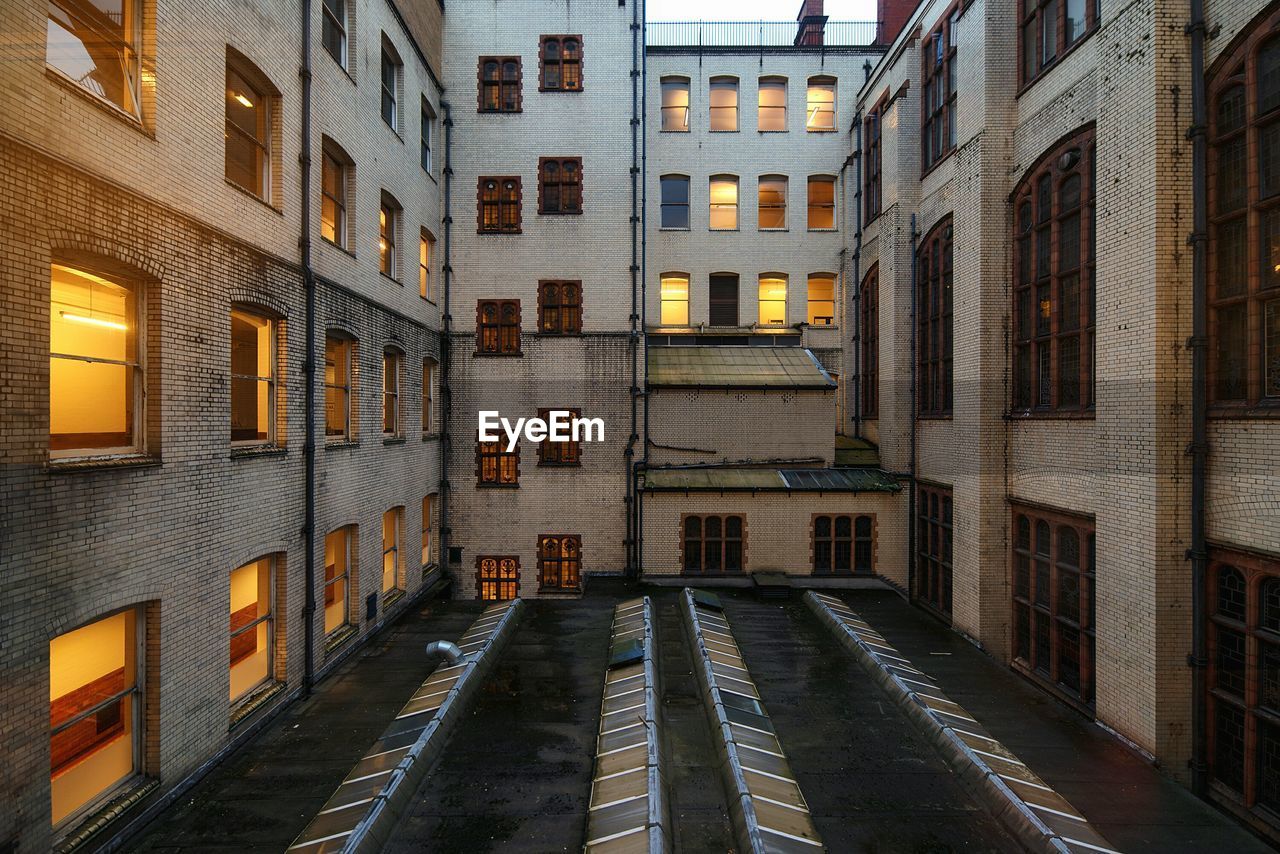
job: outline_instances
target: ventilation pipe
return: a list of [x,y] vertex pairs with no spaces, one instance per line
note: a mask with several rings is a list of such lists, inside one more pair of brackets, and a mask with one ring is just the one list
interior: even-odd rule
[[314,680],[314,618],[316,609],[315,584],[315,444],[314,437],[315,415],[315,324],[316,316],[315,297],[316,283],[311,261],[310,222],[311,176],[311,82],[311,0],[301,0],[302,48],[299,76],[301,83],[301,150],[299,156],[301,192],[300,214],[301,222],[299,245],[305,292],[305,355],[303,363],[304,387],[304,523],[302,533],[304,539],[305,591],[303,614],[304,642],[304,696],[310,696]]
[[438,639],[427,644],[424,651],[429,658],[439,657],[443,659],[451,666],[456,666],[465,662],[466,658],[459,647],[453,642]]

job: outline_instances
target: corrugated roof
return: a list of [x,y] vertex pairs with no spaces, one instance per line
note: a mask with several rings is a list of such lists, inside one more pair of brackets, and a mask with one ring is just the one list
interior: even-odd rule
[[879,469],[869,468],[845,468],[835,469],[815,468],[793,469],[743,468],[725,466],[671,469],[652,469],[644,473],[644,489],[649,491],[803,491],[846,492],[898,492],[901,488],[896,478]]
[[663,346],[649,348],[647,358],[648,380],[651,386],[667,386],[741,388],[745,387],[778,388],[833,389],[837,384],[824,370],[810,351],[799,347],[734,347]]

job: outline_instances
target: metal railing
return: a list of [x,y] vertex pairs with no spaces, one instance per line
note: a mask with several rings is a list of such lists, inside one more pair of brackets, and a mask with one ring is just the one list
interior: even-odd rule
[[[795,21],[744,21],[740,22],[678,21],[645,23],[646,47],[730,47],[749,48],[790,46],[794,44],[801,25]],[[879,26],[877,21],[828,21],[822,26],[822,42],[825,46],[848,47],[866,46],[876,42]]]

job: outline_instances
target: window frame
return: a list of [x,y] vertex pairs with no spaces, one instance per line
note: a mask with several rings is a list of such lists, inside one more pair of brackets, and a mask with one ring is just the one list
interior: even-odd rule
[[[659,87],[660,132],[669,133],[688,133],[691,129],[691,123],[692,93],[691,80],[688,76],[676,75],[667,75],[660,78]],[[675,91],[674,87],[682,86],[686,102],[683,106],[677,105],[669,107],[666,103],[666,95],[668,91]],[[684,110],[683,127],[669,127],[667,119],[668,110]]]
[[[477,233],[487,235],[506,235],[522,233],[522,187],[521,176],[479,176],[477,182]],[[485,184],[489,182],[494,182],[497,197],[493,199],[485,199]],[[494,227],[486,227],[486,210],[493,210]],[[515,213],[513,222],[507,215],[513,205]],[[509,192],[514,192],[514,198],[507,197]]]
[[537,331],[539,335],[560,337],[581,335],[582,331],[582,280],[561,280],[541,279],[538,283],[538,327]]
[[[558,534],[542,534],[537,539],[539,592],[580,592],[582,588],[582,535]],[[575,552],[571,555],[563,554],[565,545],[571,545]],[[566,575],[571,575],[573,584],[565,584]],[[553,549],[560,554],[552,554]]]
[[[344,333],[328,330],[325,335],[325,358],[327,370],[329,358],[329,346],[332,341],[341,346],[345,362],[345,383],[332,383],[328,381],[327,372],[324,381],[326,400],[326,413],[325,440],[327,444],[340,444],[352,442],[355,437],[355,420],[353,416],[354,386],[355,340]],[[329,406],[329,394],[331,390],[343,393],[343,412],[344,428],[342,432],[332,434],[328,432],[327,414]]]
[[[784,328],[788,326],[788,321],[790,317],[789,306],[790,285],[789,274],[774,271],[757,274],[757,302],[756,325],[761,328]],[[782,320],[778,323],[767,323],[763,321],[764,307],[765,303],[772,304],[782,303]],[[773,282],[780,281],[783,285],[783,296],[782,300],[774,299],[764,299],[763,292],[766,281]]]
[[[691,325],[690,302],[690,296],[691,278],[689,274],[678,271],[670,271],[660,274],[658,326],[687,327]],[[683,304],[685,323],[667,323],[664,319],[664,306],[669,303],[673,305]],[[664,287],[667,281],[677,282],[682,280],[684,284],[684,299],[668,299],[665,295]]]
[[[813,513],[810,520],[810,573],[815,576],[859,576],[875,574],[876,537],[876,515],[867,513]],[[847,543],[848,553],[848,568],[838,567],[838,546],[842,543]],[[839,536],[837,519],[848,519],[849,531],[847,536]],[[860,567],[859,546],[865,543],[867,551],[867,562]],[[820,535],[818,529],[820,519],[828,520],[828,534]],[[827,547],[827,567],[823,569],[820,548],[824,543]],[[859,533],[859,523],[864,520],[869,523],[869,532],[864,535]]]
[[917,370],[917,414],[920,419],[952,417],[954,402],[954,230],[952,215],[948,214],[931,229],[917,249],[920,268],[918,277],[917,334],[915,358]]
[[[838,274],[822,271],[806,274],[806,323],[810,328],[838,329],[840,325],[839,310],[841,306],[840,287],[840,279]],[[831,300],[814,300],[813,285],[815,280],[829,280],[831,284]],[[828,317],[824,315],[815,315],[813,307],[815,302],[820,303],[830,302],[832,313],[829,317],[829,323],[822,324],[813,322],[820,317]]]
[[[660,176],[659,181],[660,214],[659,225],[660,230],[687,231],[691,230],[691,178],[687,175],[673,173]],[[677,182],[682,182],[685,189],[685,202],[668,202],[666,191],[669,182]],[[667,209],[684,210],[684,226],[665,224]]]
[[[747,573],[748,535],[745,513],[688,514],[680,515],[680,526],[678,530],[678,542],[680,546],[681,574],[698,576],[717,575],[739,575]],[[718,550],[718,567],[709,570],[706,565],[709,543],[719,542],[719,546],[711,546]],[[727,567],[730,543],[738,543],[738,566],[733,568]],[[688,557],[689,543],[698,542],[699,557],[697,566],[691,566]],[[730,519],[737,520],[740,532],[738,537],[729,537],[727,530]],[[708,537],[707,521],[711,519],[715,519],[720,532],[716,537]],[[688,536],[690,520],[698,520],[698,535],[695,539]]]
[[[348,200],[351,194],[350,182],[352,165],[348,156],[326,137],[322,140],[321,153],[321,199],[320,210],[322,239],[345,251],[349,251],[350,225],[348,214]],[[325,236],[325,201],[331,202],[334,212],[332,227],[333,237]],[[332,195],[326,186],[325,174],[331,163],[336,171],[333,191],[339,195]]]
[[422,432],[424,436],[436,435],[439,431],[437,424],[436,390],[439,366],[438,360],[432,356],[424,356],[422,362],[423,366],[422,389]]
[[882,149],[881,122],[890,102],[887,90],[876,103],[864,120],[864,139],[865,163],[863,183],[865,220],[867,225],[879,216],[882,210]]
[[[261,72],[246,58],[229,48],[226,57],[226,81],[224,111],[224,177],[229,184],[270,206],[275,206],[274,194],[275,180],[274,159],[276,114],[278,93]],[[230,143],[233,136],[251,146],[256,152],[257,165],[261,172],[259,188],[248,187],[230,175],[232,149]],[[232,85],[233,73],[256,98],[261,110],[255,112],[261,130],[251,130],[242,126],[231,117],[229,105],[231,101],[249,97],[243,92],[236,92]]]
[[[539,92],[583,92],[583,78],[582,74],[583,58],[583,39],[581,34],[542,34],[539,43]],[[550,42],[558,43],[560,50],[559,58],[553,62],[559,67],[559,85],[548,86],[547,77],[548,66],[547,49]],[[564,69],[566,65],[577,66],[577,86],[564,86]],[[565,41],[577,40],[577,57],[572,60],[565,60],[564,47]]]
[[381,275],[399,284],[401,283],[400,232],[403,219],[403,210],[396,199],[384,190],[381,195],[379,215],[379,270]]
[[[520,561],[518,555],[476,555],[476,598],[480,601],[509,601],[520,597]],[[492,562],[494,573],[487,577],[485,570],[485,562]],[[486,588],[489,584],[494,585],[494,597],[485,596]],[[509,590],[512,595],[507,596],[501,595]]]
[[430,176],[434,177],[434,153],[433,148],[435,123],[438,115],[424,95],[421,102],[420,117],[420,166]]
[[861,376],[860,388],[861,398],[861,414],[864,419],[877,419],[879,403],[879,317],[878,308],[879,272],[877,263],[869,267],[861,285],[859,299],[861,358],[860,362]]
[[[383,351],[382,383],[383,387],[382,422],[382,435],[385,440],[404,439],[403,420],[403,380],[405,353],[396,346],[386,346]],[[390,422],[393,429],[389,431],[387,427]]]
[[[322,0],[321,5],[322,26],[321,31],[321,44],[324,49],[345,72],[349,66],[349,42],[348,35],[350,8],[347,0]],[[338,48],[339,54],[335,54],[328,42],[328,34],[331,30],[336,31],[339,37]],[[330,9],[330,3],[335,3],[341,6],[339,10]]]
[[[552,442],[549,437],[538,443],[538,467],[580,467],[582,463],[582,441]],[[569,411],[573,418],[581,418],[581,408],[556,407],[556,411]],[[538,417],[548,422],[552,408],[538,408]]]
[[328,577],[327,554],[326,555],[325,575],[321,580],[321,616],[325,617],[329,604],[328,597],[330,588],[339,582],[342,583],[343,599],[341,610],[343,620],[330,630],[322,625],[324,635],[327,639],[335,637],[346,628],[353,625],[352,616],[352,604],[356,598],[352,594],[352,578],[359,575],[353,572],[358,554],[356,546],[358,534],[358,525],[348,524],[333,529],[325,534],[325,547],[327,553],[329,538],[338,535],[342,535],[343,551],[343,570],[341,574],[335,574],[332,578]]
[[[403,62],[393,44],[384,31],[382,36],[380,63],[380,114],[385,124],[399,136],[404,124],[403,107]],[[390,81],[387,80],[390,72]]]
[[[583,190],[582,157],[574,157],[539,157],[538,166],[538,215],[583,215]],[[552,205],[552,187],[556,190],[557,204]],[[556,180],[550,180],[549,176],[553,167],[556,174]],[[571,171],[576,175],[576,180],[567,178]]]
[[[119,56],[125,79],[124,94],[128,95],[128,103],[120,103],[104,93],[97,92],[56,65],[49,61],[48,24],[50,20],[46,6],[44,68],[72,86],[76,92],[85,94],[96,102],[140,125],[143,121],[142,64],[144,19],[146,10],[142,0],[124,0],[125,7],[131,11],[128,36],[122,43],[111,34],[103,36],[103,41],[123,45],[124,51]],[[61,0],[51,0],[50,5],[56,6],[70,18],[74,16]],[[75,35],[59,23],[60,29]],[[84,39],[76,38],[77,42],[83,46]]]
[[[757,130],[761,133],[784,133],[789,131],[788,114],[789,80],[785,76],[777,75],[763,75],[758,78],[757,87]],[[782,106],[771,105],[767,106],[761,102],[761,98],[767,87],[780,87],[782,94]],[[765,110],[781,110],[781,128],[768,128],[764,127]]]
[[[838,81],[836,77],[829,75],[813,75],[806,80],[806,132],[821,133],[831,133],[838,131],[837,120],[837,91]],[[813,105],[820,102],[813,101],[811,94],[815,86],[829,86],[831,93],[831,126],[814,126],[810,121],[815,109]]]
[[[522,326],[521,301],[517,299],[477,299],[476,346],[474,356],[522,356]],[[487,305],[493,305],[496,311],[495,320],[491,322],[485,322],[484,311]],[[492,330],[492,346],[486,346],[487,330]],[[514,322],[509,320],[508,315],[513,307],[515,316]]]
[[[709,194],[708,198],[709,226],[709,231],[735,232],[740,230],[741,225],[740,194],[740,181],[739,176],[727,173],[717,173],[709,176],[708,181]],[[718,182],[725,185],[732,184],[734,193],[734,199],[732,203],[715,201],[715,184]],[[728,210],[732,208],[733,218],[733,226],[719,226],[715,225],[717,210]]]
[[[815,174],[807,176],[806,189],[806,231],[833,232],[839,230],[838,208],[836,187],[837,183],[837,177],[829,174]],[[813,189],[815,184],[829,184],[831,188],[831,204],[815,203]],[[822,211],[830,209],[831,226],[814,226],[814,210]]]
[[[403,594],[406,574],[402,546],[405,506],[399,505],[387,509],[382,515],[382,571],[380,593],[384,598],[397,594]],[[392,558],[391,575],[391,585],[388,587],[388,575],[387,562],[389,554]],[[392,526],[392,541],[388,544],[388,519]]]
[[[739,77],[732,75],[722,75],[712,75],[708,80],[708,94],[709,118],[708,133],[735,133],[740,131],[741,89]],[[733,106],[716,106],[713,94],[717,89],[728,90],[728,83],[732,83],[733,99]],[[718,111],[728,111],[732,110],[733,127],[715,128]]]
[[[1017,54],[1019,89],[1019,95],[1061,62],[1071,52],[1098,30],[1100,19],[1100,0],[1084,0],[1086,17],[1085,27],[1080,36],[1070,43],[1066,42],[1065,26],[1066,18],[1066,0],[1021,0],[1022,4],[1018,14]],[[1054,57],[1044,57],[1045,9],[1053,6],[1054,32]],[[1034,54],[1028,58],[1027,43],[1028,26],[1034,28],[1035,36]],[[1029,60],[1035,63],[1035,69],[1028,68]]]
[[281,319],[275,313],[254,304],[232,303],[229,312],[229,321],[237,312],[265,321],[269,324],[268,347],[270,355],[270,373],[266,376],[237,374],[232,371],[230,357],[228,363],[230,381],[228,385],[230,408],[234,423],[234,395],[232,391],[236,379],[251,379],[257,382],[268,382],[267,436],[262,439],[230,439],[232,450],[247,448],[281,448],[278,419],[278,411],[280,387],[280,331]]
[[[741,279],[738,273],[722,271],[709,274],[708,281],[708,326],[717,327],[736,328],[741,326]],[[732,306],[733,322],[728,324],[716,323],[717,318],[717,310],[726,311],[730,302]],[[715,295],[716,284],[727,286],[731,285],[732,299]]]
[[[264,623],[267,627],[267,671],[262,680],[247,688],[237,696],[228,698],[232,709],[242,707],[252,700],[255,692],[263,686],[275,682],[276,648],[276,630],[275,621],[278,572],[278,554],[268,554],[240,565],[232,570],[232,574],[244,568],[268,560],[267,581],[267,613],[240,627],[229,629],[229,640],[233,643],[236,637],[242,635]],[[231,662],[229,667],[233,667],[236,662]]]
[[957,144],[956,122],[957,75],[955,66],[957,53],[954,29],[961,12],[957,1],[941,15],[935,27],[921,42],[922,83],[921,108],[921,153],[922,175],[926,175],[954,152]]
[[[519,55],[509,56],[478,56],[477,82],[478,86],[478,113],[500,114],[522,112],[522,94],[523,84],[522,59]],[[496,63],[497,78],[485,79],[485,66],[489,63]],[[489,88],[493,90],[495,97],[494,106],[488,106],[486,100]],[[515,67],[514,79],[507,79],[508,66],[513,63]],[[512,101],[507,99],[508,94],[514,95]]]
[[[789,187],[788,176],[780,174],[765,174],[759,176],[757,180],[757,230],[762,231],[789,231],[788,213]],[[766,182],[781,185],[780,204],[765,205],[764,195]],[[781,225],[767,226],[763,224],[765,210],[780,210],[782,219]]]
[[419,294],[420,298],[430,303],[435,304],[434,294],[432,292],[431,267],[434,261],[436,238],[425,226],[420,229],[419,254]]
[[421,565],[424,571],[438,565],[439,561],[435,559],[434,548],[437,541],[435,534],[435,526],[436,504],[438,500],[438,493],[433,492],[424,495],[422,502],[422,515],[421,519],[422,533]]
[[953,574],[954,505],[952,488],[918,481],[917,488],[916,518],[911,522],[917,526],[914,583],[911,593],[912,600],[948,623],[952,618]]
[[[475,454],[476,458],[476,487],[487,489],[512,489],[520,487],[520,471],[521,443],[518,441],[513,451],[507,452],[505,445],[506,439],[502,436],[491,442],[480,441],[477,433]],[[492,477],[486,474],[486,467],[492,468]]]

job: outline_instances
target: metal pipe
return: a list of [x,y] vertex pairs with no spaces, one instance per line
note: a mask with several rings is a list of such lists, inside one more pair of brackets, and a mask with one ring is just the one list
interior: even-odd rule
[[311,119],[311,0],[301,0],[301,66],[299,72],[301,87],[301,132],[299,161],[301,190],[299,246],[305,293],[305,354],[303,362],[304,388],[304,523],[303,527],[305,591],[303,614],[304,644],[304,696],[310,696],[314,680],[314,618],[316,609],[315,582],[315,482],[316,449],[314,437],[316,397],[315,334],[316,309],[315,302],[316,279],[312,269],[310,232],[311,216]]
[[1192,124],[1189,133],[1192,145],[1193,229],[1189,241],[1192,245],[1193,329],[1188,343],[1192,357],[1192,441],[1189,449],[1191,456],[1191,545],[1188,555],[1191,561],[1192,609],[1192,650],[1189,662],[1192,668],[1192,790],[1199,795],[1204,795],[1207,781],[1206,686],[1207,651],[1206,600],[1207,553],[1205,515],[1207,468],[1209,449],[1207,434],[1207,274],[1206,270],[1207,236],[1207,179],[1205,66],[1204,47],[1206,37],[1203,0],[1190,0],[1191,21],[1187,29],[1191,39],[1191,70]]
[[451,362],[451,325],[450,302],[452,277],[451,256],[451,192],[453,171],[451,164],[452,130],[451,107],[448,101],[441,100],[440,104],[443,115],[444,139],[444,164],[442,170],[444,215],[442,219],[442,314],[439,344],[440,385],[441,397],[439,511],[440,512],[439,563],[448,578],[452,576],[448,557],[450,535],[449,516],[450,485],[448,472],[451,450],[451,430],[452,393],[449,381]]
[[[633,7],[634,42],[638,47],[639,77],[639,115],[635,126],[639,135],[640,160],[639,165],[639,232],[640,246],[638,280],[638,289],[633,286],[633,296],[639,304],[639,342],[642,358],[647,358],[647,138],[643,131],[646,126],[644,119],[647,114],[647,54],[645,50],[647,27],[643,13],[643,0],[636,0]],[[643,572],[643,495],[639,488],[638,473],[633,473],[632,487],[634,496],[633,546],[636,578]],[[637,385],[641,408],[640,447],[640,467],[648,466],[649,458],[649,409],[646,365],[642,367],[640,381]]]
[[854,117],[855,147],[854,155],[855,163],[855,246],[853,256],[853,278],[852,287],[854,295],[854,316],[850,325],[853,330],[852,340],[854,345],[853,363],[854,367],[853,385],[854,395],[853,407],[854,436],[861,439],[861,426],[863,411],[863,406],[861,349],[864,331],[861,326],[861,284],[860,261],[863,228],[862,217],[863,170],[862,157],[862,112],[859,108]]
[[631,285],[631,304],[628,344],[631,362],[630,405],[630,432],[625,452],[626,486],[625,498],[626,508],[626,577],[635,578],[638,574],[637,533],[637,520],[635,508],[637,503],[637,478],[634,463],[638,435],[639,363],[639,340],[642,333],[637,329],[639,316],[637,301],[640,267],[639,257],[640,251],[640,192],[639,139],[642,123],[639,112],[640,56],[639,42],[642,32],[639,16],[640,0],[635,0],[632,5],[631,140],[631,165],[630,169],[631,213],[630,221],[631,253],[630,273]]
[[918,401],[918,361],[917,357],[918,337],[918,243],[919,235],[916,213],[911,215],[910,320],[911,325],[910,338],[910,419],[909,466],[908,544],[909,550],[908,573],[908,599],[914,599],[917,557],[916,552],[916,496]]
[[466,658],[459,647],[453,642],[442,640],[436,640],[427,644],[424,651],[428,657],[441,657],[451,666],[456,666],[465,662]]

